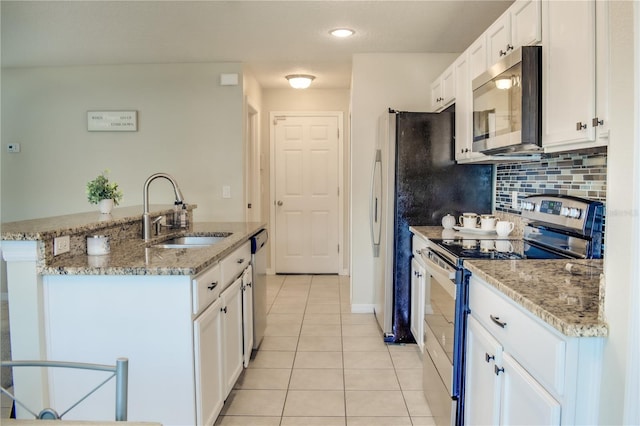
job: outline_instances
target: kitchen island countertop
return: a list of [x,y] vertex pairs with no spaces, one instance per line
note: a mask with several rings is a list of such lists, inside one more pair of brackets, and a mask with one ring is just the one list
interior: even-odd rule
[[[146,243],[141,237],[142,206],[115,208],[113,213],[105,217],[94,212],[73,214],[48,218],[2,223],[2,236],[3,244],[26,242],[36,242],[38,246],[37,273],[41,275],[195,275],[224,257],[267,225],[262,222],[199,222],[191,224],[188,229],[166,229],[158,236]],[[160,248],[152,245],[172,237],[185,235],[194,236],[223,236],[231,234],[215,245],[195,248]],[[86,235],[104,234],[109,236],[111,249],[108,255],[90,256],[86,254]],[[53,256],[53,239],[64,235],[71,235],[70,252],[57,256]],[[166,205],[155,205],[150,208],[154,216],[171,214],[173,207]],[[189,210],[194,209],[196,205],[189,205]]]
[[71,275],[195,275],[226,256],[265,226],[262,222],[199,222],[192,225],[191,229],[180,233],[188,236],[232,234],[215,245],[195,248],[167,248],[153,247],[154,243],[170,237],[167,235],[156,238],[151,242],[146,243],[140,238],[129,239],[115,244],[108,255],[92,256],[81,254],[65,259],[55,259],[41,268],[42,275],[56,275],[60,274]]

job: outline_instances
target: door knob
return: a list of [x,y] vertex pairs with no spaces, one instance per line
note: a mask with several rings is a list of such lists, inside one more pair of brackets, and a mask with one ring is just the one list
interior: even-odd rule
[[280,206],[284,205],[283,204],[283,203],[280,199],[278,202],[277,200],[277,205]]

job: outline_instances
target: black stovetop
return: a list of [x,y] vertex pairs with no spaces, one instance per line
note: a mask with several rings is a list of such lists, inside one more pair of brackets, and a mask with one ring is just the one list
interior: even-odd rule
[[534,246],[523,240],[483,239],[463,238],[465,239],[450,239],[432,240],[435,244],[446,251],[459,260],[470,259],[492,259],[496,260],[525,259],[560,259],[568,257],[539,247]]

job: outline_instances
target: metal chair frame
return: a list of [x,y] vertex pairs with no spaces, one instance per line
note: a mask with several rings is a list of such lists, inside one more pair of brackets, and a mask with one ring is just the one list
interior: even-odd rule
[[0,367],[47,367],[68,368],[101,371],[114,372],[108,378],[94,388],[60,415],[53,408],[46,408],[42,410],[37,414],[22,403],[4,387],[0,387],[0,391],[8,396],[16,403],[25,409],[37,419],[60,419],[70,411],[114,377],[116,384],[115,421],[127,421],[128,381],[128,358],[118,358],[115,365],[96,364],[56,361],[4,361],[0,362]]

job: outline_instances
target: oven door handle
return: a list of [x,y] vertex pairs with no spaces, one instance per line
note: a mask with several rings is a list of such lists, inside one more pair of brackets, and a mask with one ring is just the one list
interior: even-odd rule
[[455,270],[449,270],[443,267],[430,258],[430,254],[433,256],[428,250],[422,250],[420,254],[422,258],[425,263],[427,271],[433,276],[437,279],[455,281]]

